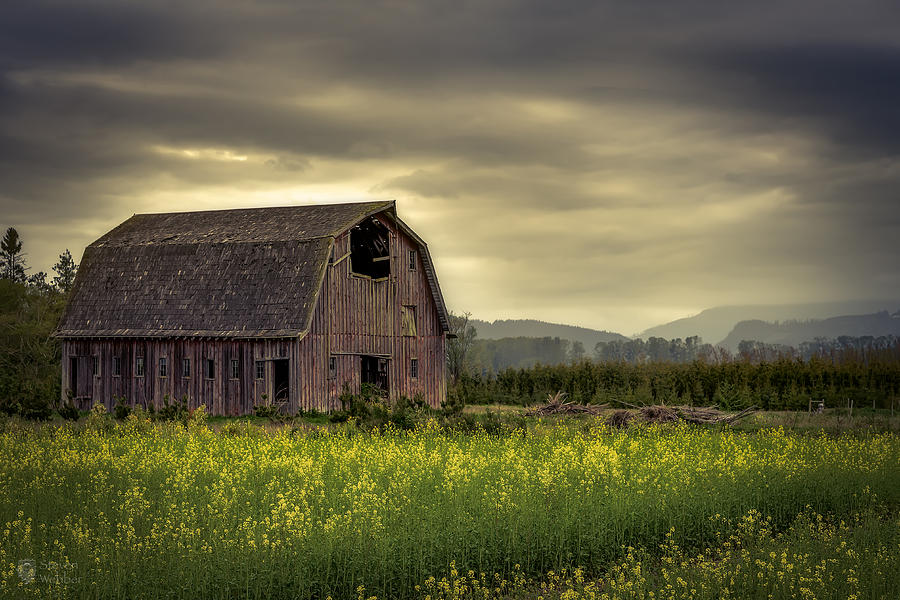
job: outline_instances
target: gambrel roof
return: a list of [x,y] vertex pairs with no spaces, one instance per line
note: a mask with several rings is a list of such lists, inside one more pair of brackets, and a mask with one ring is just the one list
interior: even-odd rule
[[136,215],[86,247],[68,305],[55,335],[59,337],[291,337],[303,335],[308,329],[335,237],[371,216],[384,213],[419,244],[426,273],[444,331],[450,329],[447,313],[426,244],[396,216],[394,201]]

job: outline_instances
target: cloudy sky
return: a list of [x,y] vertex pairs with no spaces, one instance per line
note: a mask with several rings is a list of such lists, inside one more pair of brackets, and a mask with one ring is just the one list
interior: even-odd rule
[[482,318],[538,318],[630,333],[716,305],[900,297],[900,3],[854,0],[719,2],[407,1],[41,1],[7,3],[0,21],[0,227],[18,227],[33,270],[47,270],[65,247],[79,259],[85,245],[134,213],[396,198],[400,215],[429,242],[449,306]]

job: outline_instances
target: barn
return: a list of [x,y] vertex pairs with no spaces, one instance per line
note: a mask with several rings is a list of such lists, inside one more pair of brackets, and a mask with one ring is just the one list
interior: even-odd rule
[[214,414],[237,415],[251,413],[257,403],[275,400],[287,411],[340,409],[339,396],[345,388],[357,394],[364,383],[380,387],[390,398],[419,396],[436,408],[446,398],[444,355],[450,321],[426,243],[398,217],[394,201],[135,215],[86,247],[69,302],[55,334],[62,342],[62,394],[83,409],[99,402],[110,408],[123,396],[128,404],[160,407],[166,398],[187,398],[191,407],[203,404]]

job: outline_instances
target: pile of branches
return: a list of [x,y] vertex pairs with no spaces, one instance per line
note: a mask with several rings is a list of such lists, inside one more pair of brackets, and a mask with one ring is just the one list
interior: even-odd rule
[[635,420],[652,423],[672,423],[683,422],[700,425],[731,424],[759,410],[754,406],[748,407],[736,413],[725,413],[714,407],[701,407],[654,405],[635,407],[636,411],[626,410],[619,410],[610,415],[607,420],[608,424],[619,427],[627,425],[630,421]]
[[536,407],[526,411],[525,415],[541,417],[556,415],[579,415],[583,414],[594,415],[600,415],[608,405],[585,405],[568,402],[563,401],[566,395],[564,392],[558,392],[553,395],[548,395],[548,403],[542,406]]
[[[606,418],[608,424],[618,427],[622,427],[635,420],[650,423],[674,423],[683,422],[700,425],[731,424],[757,411],[758,407],[752,406],[735,413],[722,412],[715,407],[702,407],[655,405],[640,406],[629,405],[633,410],[622,409],[614,412]],[[566,395],[563,391],[548,396],[547,404],[525,411],[525,416],[540,417],[562,415],[603,415],[609,405],[586,405],[563,401]]]

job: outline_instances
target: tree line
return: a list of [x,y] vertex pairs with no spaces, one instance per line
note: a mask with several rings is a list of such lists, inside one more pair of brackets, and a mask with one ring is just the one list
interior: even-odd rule
[[67,248],[54,266],[52,280],[43,270],[30,274],[21,238],[15,228],[9,226],[0,242],[0,410],[8,414],[17,413],[34,417],[46,416],[60,397],[60,373],[61,345],[57,339],[50,337],[60,318],[78,268]]
[[501,403],[525,405],[545,401],[549,395],[561,391],[573,402],[618,406],[658,404],[716,405],[724,409],[737,409],[755,405],[763,409],[792,410],[807,409],[811,401],[825,401],[826,406],[845,406],[849,403],[886,408],[892,406],[900,390],[900,340],[893,336],[856,338],[818,339],[803,345],[799,349],[749,342],[742,344],[737,354],[702,343],[699,337],[671,340],[655,338],[597,344],[593,359],[556,353],[556,362],[488,369],[480,362],[478,333],[468,322],[468,314],[451,316],[452,332],[457,336],[448,340],[449,402],[472,404]]

